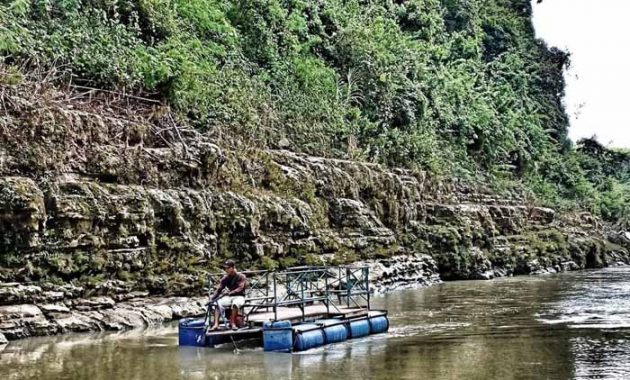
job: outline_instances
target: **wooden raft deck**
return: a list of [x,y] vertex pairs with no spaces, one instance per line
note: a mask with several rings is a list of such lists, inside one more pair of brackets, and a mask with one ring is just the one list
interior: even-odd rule
[[[327,311],[326,305],[313,305],[304,307],[304,318],[312,320],[316,319],[333,318],[351,318],[363,316],[367,316],[369,312],[366,308],[346,308],[340,307],[336,308],[331,306]],[[277,320],[288,321],[294,323],[301,322],[303,315],[301,309],[297,307],[279,307],[277,311]],[[273,311],[250,314],[248,320],[251,324],[258,326],[275,319],[275,315]]]

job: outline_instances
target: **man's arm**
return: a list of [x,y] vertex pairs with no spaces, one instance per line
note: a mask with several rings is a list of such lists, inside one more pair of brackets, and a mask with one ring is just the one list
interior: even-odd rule
[[223,277],[219,282],[219,283],[214,292],[210,297],[211,301],[213,301],[217,298],[218,298],[221,293],[225,288],[226,287],[225,280],[224,282],[225,277]]

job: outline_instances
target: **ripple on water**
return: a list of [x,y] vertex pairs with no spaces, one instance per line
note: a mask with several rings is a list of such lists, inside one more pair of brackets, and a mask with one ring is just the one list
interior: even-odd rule
[[537,320],[545,324],[564,324],[571,328],[607,329],[616,328],[630,328],[630,283],[627,277],[618,276],[619,272],[615,270],[608,278],[600,275],[585,277],[585,281],[577,284],[559,300],[549,304],[544,311],[536,314]]
[[393,338],[404,337],[408,337],[420,335],[442,334],[450,332],[454,332],[471,325],[471,323],[459,322],[448,322],[446,323],[439,323],[431,324],[431,323],[420,325],[412,325],[392,327],[388,332],[388,336]]
[[630,374],[630,339],[626,338],[613,339],[609,336],[580,336],[571,339],[572,350],[574,355],[575,367],[576,371],[575,378],[580,380],[591,379],[628,379],[628,374]]
[[524,277],[486,282],[454,282],[426,289],[397,292],[375,299],[374,308],[388,309],[391,325],[390,332],[344,342],[293,355],[262,352],[260,347],[238,342],[238,356],[231,343],[214,349],[177,346],[177,324],[172,324],[158,329],[115,334],[97,334],[42,338],[10,343],[0,354],[0,379],[43,378],[49,379],[84,378],[120,378],[201,379],[224,378],[317,379],[340,378],[347,380],[372,378],[441,379],[630,379],[630,268],[538,277]]

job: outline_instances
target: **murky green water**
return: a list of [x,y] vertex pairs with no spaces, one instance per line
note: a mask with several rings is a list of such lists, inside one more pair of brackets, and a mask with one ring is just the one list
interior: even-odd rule
[[267,354],[258,348],[240,347],[240,353],[235,353],[231,345],[216,349],[181,348],[177,346],[176,325],[142,331],[133,331],[119,334],[79,335],[28,340],[11,343],[0,354],[0,379],[10,380],[27,378],[52,379],[329,379],[630,379],[630,267],[541,277],[526,277],[486,282],[466,282],[450,283],[428,289],[404,291],[375,299],[376,306],[389,309],[392,327],[388,334],[352,341],[298,354]]

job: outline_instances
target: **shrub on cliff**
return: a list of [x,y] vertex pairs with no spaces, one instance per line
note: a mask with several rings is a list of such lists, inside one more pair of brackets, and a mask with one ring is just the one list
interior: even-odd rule
[[578,142],[577,150],[579,154],[580,165],[589,181],[594,185],[598,192],[597,203],[598,210],[602,217],[610,221],[617,221],[627,224],[630,219],[630,152],[616,149],[610,149],[602,145],[594,138],[583,139]]

